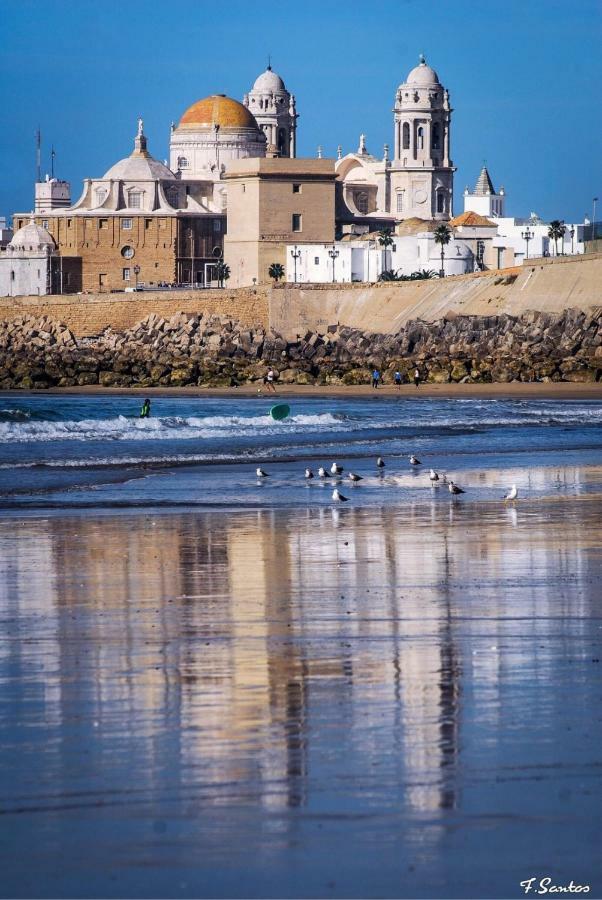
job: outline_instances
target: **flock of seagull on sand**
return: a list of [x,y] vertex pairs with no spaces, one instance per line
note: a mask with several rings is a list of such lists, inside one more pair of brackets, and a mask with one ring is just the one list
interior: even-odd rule
[[[447,484],[449,493],[455,496],[465,493],[465,490],[447,478],[445,474],[440,475],[431,467],[429,477],[431,484]],[[344,471],[343,467],[334,461],[328,472],[322,465],[318,469],[318,479],[326,479],[332,477],[341,479]],[[517,485],[513,485],[502,499],[504,501],[512,501],[517,499],[518,495]],[[345,496],[335,487],[332,494],[333,502],[346,502],[350,499]],[[348,480],[355,484],[365,477],[350,471],[347,475]],[[268,474],[262,467],[257,467],[256,474],[258,479],[268,478]],[[413,454],[409,458],[410,465],[415,466],[422,465],[421,461]],[[315,477],[311,468],[305,467],[305,479],[309,480]],[[376,461],[377,468],[382,470],[385,466],[385,461],[380,455]]]

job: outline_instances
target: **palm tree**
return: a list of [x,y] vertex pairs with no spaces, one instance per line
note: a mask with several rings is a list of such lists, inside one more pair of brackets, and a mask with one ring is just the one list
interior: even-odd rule
[[388,227],[383,227],[378,233],[378,241],[382,248],[383,255],[382,266],[382,272],[386,272],[387,248],[389,247],[395,242],[392,236],[393,232],[392,228]]
[[432,279],[438,277],[436,272],[433,270],[422,269],[414,272],[408,277],[412,280],[421,280]]
[[228,280],[230,276],[230,266],[222,261],[219,261],[216,267],[216,273],[220,287],[224,288],[224,281]]
[[558,240],[563,239],[566,229],[564,223],[559,220],[552,220],[548,229],[548,237],[554,240],[555,248],[555,255],[558,256]]
[[439,273],[441,278],[445,277],[444,260],[445,262],[445,246],[451,241],[452,233],[446,224],[441,224],[434,230],[434,237],[435,243],[441,245],[441,268]]
[[268,271],[269,277],[273,279],[277,283],[280,279],[284,277],[285,271],[283,265],[279,263],[272,263],[270,266]]
[[382,271],[378,277],[378,280],[382,282],[387,281],[404,281],[409,280],[409,277],[403,274],[399,274],[396,270],[390,269]]

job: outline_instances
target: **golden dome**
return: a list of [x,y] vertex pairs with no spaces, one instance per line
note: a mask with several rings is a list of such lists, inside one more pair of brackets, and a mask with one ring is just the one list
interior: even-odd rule
[[180,127],[193,128],[219,126],[226,129],[250,128],[258,130],[258,126],[254,117],[244,105],[234,99],[221,95],[212,95],[196,102],[187,109],[180,120]]

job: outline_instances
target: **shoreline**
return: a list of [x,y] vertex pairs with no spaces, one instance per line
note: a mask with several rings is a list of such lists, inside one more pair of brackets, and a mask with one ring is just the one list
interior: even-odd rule
[[280,385],[276,393],[268,393],[263,386],[247,385],[238,387],[216,388],[191,386],[179,387],[105,387],[96,385],[38,390],[8,390],[0,392],[1,396],[87,395],[145,395],[150,397],[241,398],[251,399],[260,397],[277,401],[281,398],[347,398],[387,397],[445,399],[543,399],[566,400],[602,400],[602,382],[588,383],[558,382],[543,383],[537,382],[514,382],[508,383],[464,384],[423,384],[417,389],[411,384],[405,384],[398,388],[393,385],[384,385],[375,390],[368,385],[311,385],[305,386],[292,384]]

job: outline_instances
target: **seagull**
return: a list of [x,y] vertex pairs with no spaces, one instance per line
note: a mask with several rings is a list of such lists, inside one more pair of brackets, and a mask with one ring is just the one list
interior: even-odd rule
[[380,456],[379,455],[376,462],[376,466],[379,468],[383,468],[385,467],[385,463],[382,457]]
[[349,471],[348,476],[349,480],[353,482],[358,482],[363,479],[363,476],[361,476],[355,473]]
[[503,498],[504,501],[510,501],[515,500],[518,496],[518,490],[516,485],[512,485],[511,489],[508,492]]
[[436,482],[440,480],[439,476],[437,472],[431,468],[429,477],[431,482]]
[[267,473],[260,467],[259,466],[256,470],[256,476],[259,478],[268,477],[268,473]]
[[318,470],[318,474],[320,478],[326,478],[330,477],[328,472],[321,466]]
[[413,454],[412,454],[409,459],[411,465],[421,465],[421,463],[419,459]]
[[339,490],[335,488],[332,495],[332,499],[337,502],[347,502],[348,498],[342,495],[339,491]]
[[308,467],[305,470],[305,478],[308,479],[313,479],[314,477],[313,471]]
[[343,467],[339,465],[335,462],[334,461],[330,468],[330,471],[332,475],[337,475],[342,473],[343,471]]
[[448,489],[451,494],[454,495],[465,493],[465,490],[456,485],[453,481],[450,481],[448,485]]

